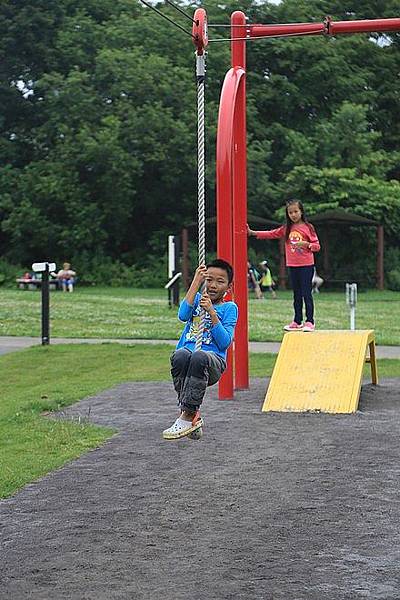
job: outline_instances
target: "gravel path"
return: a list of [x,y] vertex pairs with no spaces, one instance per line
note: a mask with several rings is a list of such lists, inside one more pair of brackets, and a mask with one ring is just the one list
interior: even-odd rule
[[10,600],[129,600],[226,600],[351,600],[366,599],[399,600],[400,594],[400,380],[384,380],[379,387],[364,385],[359,412],[354,415],[292,414],[260,413],[267,381],[253,379],[251,391],[239,393],[236,401],[217,401],[217,389],[211,389],[204,405],[206,425],[203,441],[164,442],[160,432],[176,417],[171,384],[167,383],[124,384],[71,407],[63,418],[89,415],[93,422],[115,426],[120,431],[106,444],[21,490],[17,495],[0,503],[1,564],[0,569],[0,598]]

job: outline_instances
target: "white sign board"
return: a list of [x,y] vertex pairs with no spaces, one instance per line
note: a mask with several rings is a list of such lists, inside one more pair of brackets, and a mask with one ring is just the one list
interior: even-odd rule
[[168,289],[175,283],[177,279],[182,276],[182,275],[181,271],[174,276],[172,278],[164,287],[164,289]]
[[171,278],[175,269],[175,246],[174,237],[176,236],[170,235],[168,237],[168,277]]
[[52,272],[56,270],[56,263],[52,263],[43,262],[39,263],[33,263],[32,266],[32,270],[35,272],[44,272],[46,269],[46,265],[48,265],[49,272]]

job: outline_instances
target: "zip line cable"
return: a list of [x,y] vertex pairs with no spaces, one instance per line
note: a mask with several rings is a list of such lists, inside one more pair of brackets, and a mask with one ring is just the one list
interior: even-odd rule
[[188,19],[193,23],[195,23],[194,19],[190,16],[184,11],[179,7],[174,4],[169,0],[165,0],[165,2],[174,8]]
[[[266,35],[254,37],[228,38],[217,38],[208,40],[209,43],[240,41],[253,41],[266,38],[271,39],[295,37],[309,35],[317,35],[325,32],[325,27],[320,30],[309,32],[294,33],[288,34],[283,34],[271,36]],[[177,23],[145,0],[140,0],[143,4],[155,12],[189,36],[194,39],[193,34]],[[181,9],[168,0],[164,0],[168,4],[180,12],[193,23],[196,22]],[[209,24],[209,27],[244,27],[249,29],[250,25],[239,25]],[[277,25],[271,25],[271,27],[275,27]],[[298,23],[299,26],[304,24]]]
[[192,33],[188,31],[183,27],[174,21],[156,8],[154,7],[145,0],[140,0],[142,3],[155,12],[168,21],[176,27],[188,35],[193,39],[193,37]]

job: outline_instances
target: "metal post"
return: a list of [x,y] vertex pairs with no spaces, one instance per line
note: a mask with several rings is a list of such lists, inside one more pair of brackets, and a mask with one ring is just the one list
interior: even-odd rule
[[[175,249],[174,258],[173,277],[178,273],[179,269],[180,244],[179,236],[174,236],[174,243]],[[177,278],[172,288],[172,292],[173,302],[174,306],[179,306],[179,291],[180,287],[179,278]]]
[[346,283],[346,302],[350,309],[350,330],[354,331],[356,328],[356,321],[355,316],[357,300],[357,283]]
[[42,306],[42,345],[49,345],[50,341],[49,324],[49,264],[47,261],[42,276],[41,294]]
[[[247,157],[246,134],[246,79],[245,75],[240,78],[240,83],[238,87],[233,116],[233,131],[232,150],[233,172],[233,264],[235,276],[234,289],[234,299],[239,309],[239,316],[235,331],[234,360],[234,389],[249,389],[248,328],[248,299],[247,276],[247,249],[248,241],[246,225],[247,221]],[[235,11],[231,17],[232,33],[231,51],[232,69],[246,71],[246,42],[242,40],[235,40],[236,37],[241,38],[246,36],[246,18],[243,12]]]
[[350,328],[353,332],[355,329],[355,307],[356,306],[352,305],[350,311]]
[[[217,147],[217,240],[218,256],[233,264],[235,273],[234,298],[239,307],[239,320],[235,331],[234,354],[241,343],[243,366],[236,381],[238,387],[247,388],[248,367],[247,354],[247,338],[243,343],[243,339],[247,325],[247,237],[245,225],[246,208],[246,191],[245,104],[244,89],[245,67],[245,42],[236,40],[232,42],[231,53],[232,67],[225,78],[221,94],[218,122]],[[233,399],[233,350],[231,345],[227,355],[227,367],[219,383],[219,399]],[[240,37],[238,30],[245,29],[245,15],[237,11],[231,16],[232,38]],[[234,251],[234,227],[240,240]],[[239,121],[234,125],[240,111],[241,115]],[[239,172],[244,178],[239,182]],[[233,204],[237,207],[235,212]]]
[[190,286],[189,277],[189,260],[188,255],[189,257],[188,250],[188,230],[186,227],[182,229],[181,237],[182,241],[182,263],[183,285],[186,292]]

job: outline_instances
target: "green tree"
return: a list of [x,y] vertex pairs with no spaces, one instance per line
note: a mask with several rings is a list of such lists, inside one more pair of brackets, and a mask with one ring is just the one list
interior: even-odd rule
[[[166,252],[166,235],[179,232],[182,224],[196,220],[197,196],[196,88],[194,73],[194,47],[190,38],[147,8],[127,0],[81,1],[73,0],[22,2],[4,0],[0,7],[0,21],[4,32],[0,45],[0,252],[11,260],[28,264],[34,255],[62,260],[68,255],[79,268],[79,261],[89,266],[100,260],[145,265]],[[381,218],[388,229],[388,244],[395,244],[394,232],[398,224],[398,190],[395,182],[400,176],[399,70],[400,50],[398,34],[258,40],[247,44],[248,191],[250,211],[271,218],[293,190],[313,209],[339,206]],[[395,0],[354,2],[311,0],[284,0],[278,5],[247,0],[240,5],[234,0],[224,5],[212,0],[207,5],[210,24],[228,24],[231,11],[243,9],[253,22],[280,22],[321,21],[329,13],[335,20],[396,16]],[[229,64],[229,43],[209,44],[206,99],[207,131],[207,215],[215,214],[215,145],[220,89]],[[190,22],[168,5],[160,2],[157,7],[190,31]],[[230,36],[230,29],[210,27],[210,39]],[[193,7],[179,4],[190,15]]]

